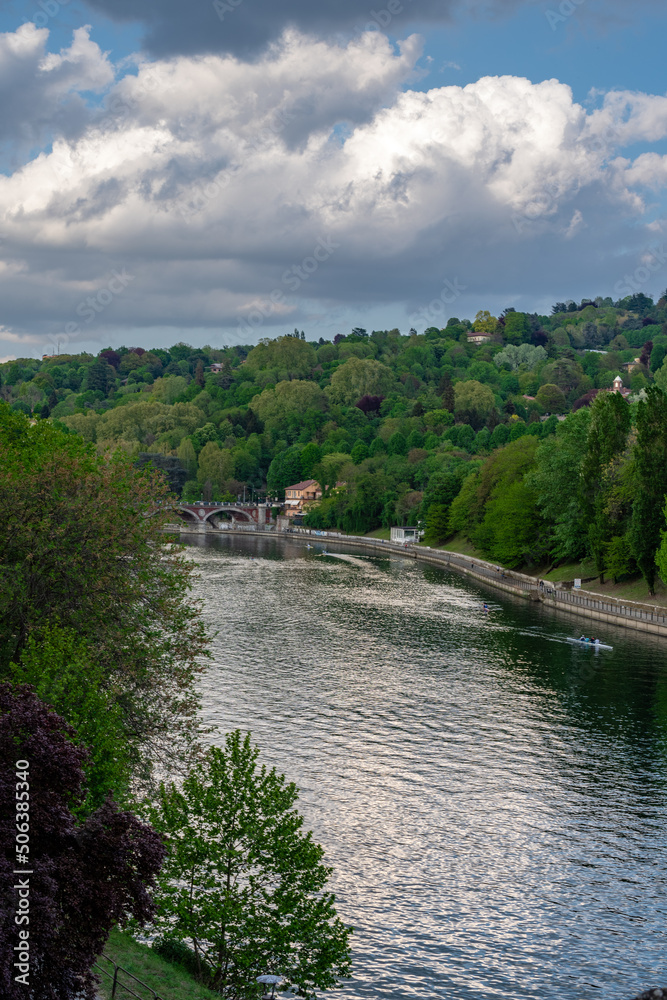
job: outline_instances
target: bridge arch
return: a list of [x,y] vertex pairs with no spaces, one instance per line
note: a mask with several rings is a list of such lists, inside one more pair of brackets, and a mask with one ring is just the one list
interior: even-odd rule
[[200,504],[178,503],[173,505],[173,509],[178,512],[181,517],[189,523],[203,525],[209,523],[214,516],[220,514],[229,514],[233,522],[236,520],[253,525],[255,521],[250,511],[233,504]]

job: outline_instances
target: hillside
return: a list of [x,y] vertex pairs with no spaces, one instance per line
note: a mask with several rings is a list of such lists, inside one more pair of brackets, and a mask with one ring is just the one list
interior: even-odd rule
[[[0,394],[13,409],[58,422],[103,451],[120,448],[139,462],[151,461],[166,472],[173,489],[187,499],[229,499],[244,494],[283,498],[285,486],[312,476],[325,488],[324,500],[305,519],[312,525],[362,533],[394,524],[426,522],[429,537],[440,542],[458,530],[489,556],[513,565],[597,556],[596,565],[618,578],[637,572],[639,555],[628,534],[632,517],[636,401],[650,391],[667,389],[667,302],[638,293],[616,302],[603,298],[556,304],[550,317],[508,311],[496,318],[481,310],[473,321],[450,318],[445,327],[416,332],[354,330],[329,341],[308,341],[303,333],[219,349],[178,344],[168,349],[118,348],[91,355],[66,355],[14,361],[0,366]],[[628,425],[610,451],[590,439],[591,404],[613,396],[628,411]],[[586,496],[572,493],[572,480],[588,462]],[[591,519],[606,523],[591,541]]]

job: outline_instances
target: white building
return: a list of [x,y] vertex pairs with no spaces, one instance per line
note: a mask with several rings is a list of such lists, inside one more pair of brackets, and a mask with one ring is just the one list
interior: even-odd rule
[[416,526],[410,526],[406,527],[391,527],[390,532],[390,540],[401,544],[418,542],[423,533]]

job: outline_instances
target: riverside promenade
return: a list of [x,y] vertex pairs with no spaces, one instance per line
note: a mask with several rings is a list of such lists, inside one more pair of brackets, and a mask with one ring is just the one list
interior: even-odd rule
[[283,531],[273,529],[258,529],[254,525],[246,527],[220,528],[193,526],[184,523],[173,526],[179,533],[259,535],[274,537],[316,539],[386,554],[392,553],[456,571],[498,590],[591,620],[604,622],[667,638],[667,609],[649,604],[619,600],[584,590],[575,590],[511,570],[505,569],[493,563],[446,550],[410,543],[406,545],[385,540],[298,527]]

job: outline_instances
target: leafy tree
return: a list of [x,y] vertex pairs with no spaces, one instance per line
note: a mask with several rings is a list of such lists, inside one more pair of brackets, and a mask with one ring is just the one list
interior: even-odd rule
[[108,363],[104,359],[100,358],[91,365],[88,370],[86,380],[87,388],[91,390],[100,390],[106,395],[115,378],[115,372]]
[[311,478],[313,469],[321,460],[322,456],[322,452],[320,446],[314,442],[309,442],[302,450],[300,454],[301,478],[306,479]]
[[[5,1000],[24,1000],[25,996],[48,1000],[96,999],[96,982],[91,968],[114,923],[125,925],[130,914],[143,925],[155,912],[150,893],[165,852],[160,836],[130,813],[119,811],[111,796],[81,823],[74,817],[85,799],[84,768],[88,765],[86,748],[75,744],[76,732],[36,696],[26,684],[15,688],[6,682],[0,683],[0,952],[0,990]],[[18,846],[17,831],[26,819],[16,795],[20,788],[29,793],[29,840]],[[29,887],[30,909],[28,920],[17,924],[15,917],[21,903],[15,887],[24,877]],[[20,961],[27,942],[30,962]],[[27,876],[15,875],[13,870],[26,868]],[[16,762],[29,761],[28,773]]]
[[581,488],[581,466],[586,454],[590,415],[590,411],[585,407],[558,425],[555,436],[546,439],[541,443],[536,456],[536,468],[528,474],[528,482],[536,492],[536,502],[543,518],[547,538],[548,550],[555,560],[578,560],[585,554],[588,519],[582,503]]
[[475,380],[470,380],[463,382],[458,382],[455,387],[455,411],[456,419],[470,424],[475,430],[479,430],[495,410],[495,401],[493,393],[489,387]]
[[449,523],[450,507],[444,504],[431,504],[428,509],[425,520],[425,526],[424,541],[428,544],[434,544],[438,545],[444,543],[450,534]]
[[[274,389],[268,389],[251,399],[251,407],[268,430],[284,432],[285,426],[291,422],[298,426],[304,413],[310,409],[322,411],[326,409],[327,403],[326,396],[314,382],[294,380],[279,382]],[[301,342],[289,337],[290,343],[299,345]]]
[[184,438],[178,447],[177,451],[177,455],[189,479],[191,479],[196,475],[197,467],[197,456],[192,442],[190,438]]
[[405,455],[408,447],[406,439],[404,435],[397,431],[392,435],[387,443],[387,450],[390,455]]
[[33,426],[0,403],[0,501],[5,512],[0,537],[0,669],[6,676],[11,662],[19,663],[32,635],[50,624],[73,630],[85,641],[101,669],[105,684],[117,690],[126,725],[152,758],[160,751],[168,760],[184,751],[184,742],[193,732],[197,702],[192,681],[201,668],[198,662],[206,647],[207,635],[197,605],[188,598],[192,567],[178,552],[171,551],[160,528],[170,515],[157,513],[169,496],[163,477],[152,469],[138,470],[122,455],[100,456],[76,434],[66,434],[42,420]]
[[[302,481],[301,451],[298,447],[294,446],[277,455],[272,461],[269,468],[267,478],[267,488],[270,494],[282,498],[286,487]],[[315,476],[315,465],[310,474]]]
[[587,517],[589,547],[602,583],[604,571],[606,555],[613,528],[606,509],[606,490],[612,460],[625,449],[631,421],[629,406],[619,393],[600,393],[591,404],[591,419],[588,433],[586,454],[581,468],[584,508]]
[[442,404],[443,408],[453,413],[455,405],[455,397],[454,388],[450,374],[446,372],[441,376],[436,393],[442,397]]
[[216,492],[224,491],[226,481],[230,479],[234,472],[234,463],[231,452],[227,449],[221,449],[217,442],[209,441],[202,449],[199,455],[197,479],[200,483],[204,483],[208,480]]
[[650,356],[650,371],[655,374],[661,367],[664,361],[667,350],[662,344],[654,346]]
[[254,348],[249,353],[246,360],[246,366],[250,371],[257,370],[271,369],[277,372],[280,380],[297,380],[307,378],[317,364],[317,356],[314,348],[306,342],[293,336],[283,336],[274,340],[264,339]]
[[632,513],[630,540],[634,556],[648,586],[650,595],[654,594],[656,559],[656,553],[661,543],[661,531],[663,527],[662,513],[667,489],[667,397],[657,386],[649,386],[646,390],[646,398],[638,403],[636,422],[636,441],[634,451],[636,482],[636,492]]
[[141,452],[135,463],[136,468],[143,468],[149,466],[159,471],[164,477],[170,491],[176,494],[180,495],[188,474],[178,457],[161,453],[149,452]]
[[369,451],[370,456],[373,457],[384,454],[386,451],[386,446],[384,441],[380,437],[376,437],[372,442]]
[[85,642],[71,630],[60,628],[56,625],[48,625],[31,636],[18,664],[10,665],[13,682],[30,684],[41,700],[53,707],[76,731],[76,741],[88,747],[88,755],[84,765],[88,795],[82,805],[83,812],[89,812],[102,804],[109,792],[118,800],[124,800],[128,791],[132,772],[133,734],[127,731],[118,694],[106,685],[102,670]]
[[370,395],[366,394],[359,399],[354,405],[367,415],[367,416],[373,413],[377,414],[379,411],[384,398],[383,396]]
[[519,312],[514,311],[506,313],[503,335],[504,339],[510,344],[519,345],[530,336],[530,325],[527,314]]
[[365,442],[358,440],[353,447],[351,453],[351,458],[355,465],[357,465],[364,461],[369,455],[368,447]]
[[550,413],[561,414],[567,410],[567,402],[564,394],[558,386],[547,384],[543,384],[539,389],[537,393],[536,400],[544,409]]
[[190,772],[181,787],[161,785],[157,806],[149,810],[152,823],[167,836],[171,852],[159,879],[157,927],[174,939],[191,941],[202,974],[210,970],[210,984],[230,998],[256,998],[256,976],[265,973],[280,974],[298,987],[301,996],[315,998],[315,990],[333,987],[350,974],[349,932],[335,913],[335,897],[325,889],[332,870],[322,865],[323,849],[301,831],[303,820],[294,806],[299,790],[273,769],[258,766],[259,750],[251,744],[250,737],[237,731],[227,735],[224,749],[212,747]]
[[395,384],[395,377],[390,368],[380,362],[373,359],[364,359],[352,357],[335,370],[331,378],[331,383],[328,391],[332,401],[349,405],[352,405],[363,396],[386,396]]
[[473,325],[473,330],[477,332],[494,333],[497,326],[497,319],[490,314],[488,310],[479,310],[476,315]]

